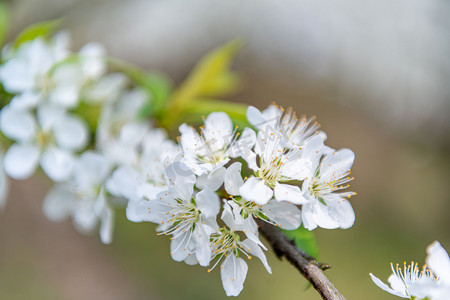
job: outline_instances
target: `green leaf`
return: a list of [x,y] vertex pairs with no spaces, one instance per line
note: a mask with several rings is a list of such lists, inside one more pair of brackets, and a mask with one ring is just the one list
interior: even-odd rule
[[282,230],[284,234],[294,241],[297,247],[309,255],[317,259],[318,257],[318,247],[316,239],[314,233],[305,228],[302,226],[295,230]]
[[[242,41],[236,40],[214,50],[201,59],[188,76],[186,80],[173,92],[167,105],[166,110],[160,121],[161,126],[168,128],[176,124],[179,120],[181,116],[186,115],[187,111],[191,111],[195,105],[207,104],[198,102],[198,99],[208,98],[213,99],[219,97],[225,96],[237,90],[240,85],[240,78],[237,73],[230,71],[230,67],[232,60],[238,51],[242,46]],[[209,100],[208,107],[202,110],[211,112],[210,107],[213,107],[212,100]],[[219,109],[215,109],[223,111],[219,104],[215,106]]]
[[5,40],[9,26],[10,21],[9,14],[9,8],[6,2],[0,2],[0,46],[2,46]]
[[42,36],[46,37],[50,35],[59,27],[61,23],[61,19],[57,19],[55,20],[45,21],[36,23],[31,25],[22,31],[16,39],[13,45],[14,49],[15,48],[19,47],[22,43],[33,40],[38,37]]

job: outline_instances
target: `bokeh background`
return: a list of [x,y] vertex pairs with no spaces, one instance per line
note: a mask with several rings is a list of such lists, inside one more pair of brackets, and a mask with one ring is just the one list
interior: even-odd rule
[[[349,147],[356,153],[352,189],[359,195],[351,199],[357,218],[353,228],[346,230],[315,230],[320,248],[320,260],[333,266],[326,273],[347,299],[396,299],[375,286],[367,275],[372,272],[384,280],[390,273],[389,263],[413,260],[424,263],[426,246],[437,239],[450,251],[450,56],[450,38],[448,34],[450,19],[450,3],[445,0],[321,0],[249,0],[245,1],[195,0],[16,0],[10,2],[10,39],[32,22],[61,17],[72,33],[74,50],[91,40],[103,42],[110,53],[147,68],[163,71],[179,83],[199,58],[208,51],[237,37],[247,43],[232,67],[243,75],[245,83],[241,91],[231,99],[263,108],[272,101],[284,106],[292,106],[299,114],[316,115],[328,135],[328,144],[336,148]],[[0,216],[0,299],[60,299],[67,300],[94,299],[225,299],[218,271],[207,274],[206,269],[173,262],[169,255],[169,239],[156,237],[153,224],[133,224],[118,214],[114,244],[105,247],[96,235],[89,237],[78,234],[69,222],[58,224],[47,221],[41,211],[41,202],[50,184],[42,175],[23,182],[12,182],[11,191],[6,208]],[[321,299],[313,289],[306,290],[307,282],[288,263],[268,254],[274,275],[267,274],[260,263],[252,259],[241,299]]]

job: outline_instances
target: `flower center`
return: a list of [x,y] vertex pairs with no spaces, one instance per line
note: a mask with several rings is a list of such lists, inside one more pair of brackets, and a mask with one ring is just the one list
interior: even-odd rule
[[267,163],[262,159],[260,160],[261,164],[260,163],[261,166],[258,172],[257,176],[264,180],[264,182],[268,185],[272,187],[281,179],[282,175],[282,168],[283,164],[279,158],[275,157],[276,158]]
[[412,262],[408,266],[405,261],[402,269],[397,263],[395,267],[391,262],[391,267],[394,275],[400,279],[403,283],[408,294],[409,294],[407,290],[413,285],[413,283],[422,278],[428,278],[434,281],[438,281],[439,279],[433,275],[432,271],[428,269],[425,264],[420,271],[417,263]]
[[227,228],[219,228],[217,233],[215,233],[211,236],[211,240],[214,250],[214,255],[219,255],[223,254],[227,255],[231,252],[238,257],[238,251],[240,247],[238,243],[240,239],[239,235]]
[[39,131],[36,137],[36,141],[38,145],[42,148],[46,148],[47,147],[54,142],[54,139],[51,131]]
[[194,231],[195,227],[195,224],[199,221],[201,212],[197,208],[193,197],[189,203],[181,200],[182,199],[175,199],[177,206],[172,213],[172,217],[168,220],[173,224],[171,228],[165,231],[158,234],[158,235],[163,234],[168,235],[173,234],[174,238],[188,230]]

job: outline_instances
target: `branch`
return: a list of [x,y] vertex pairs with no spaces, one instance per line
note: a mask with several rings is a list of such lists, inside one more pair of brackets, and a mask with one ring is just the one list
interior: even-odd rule
[[324,300],[346,300],[323,273],[322,271],[330,267],[329,266],[320,264],[312,257],[308,255],[299,249],[277,228],[261,220],[257,220],[260,231],[271,245],[278,257],[286,257],[287,260],[298,269],[301,274],[309,281],[322,297]]

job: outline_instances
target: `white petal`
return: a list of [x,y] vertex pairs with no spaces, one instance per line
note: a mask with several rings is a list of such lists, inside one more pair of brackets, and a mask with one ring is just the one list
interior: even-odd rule
[[242,164],[240,162],[236,162],[227,168],[227,169],[224,176],[224,181],[225,189],[228,194],[236,196],[236,195],[240,195],[239,190],[240,187],[244,184],[244,180],[242,178],[241,172],[241,168]]
[[275,186],[274,191],[275,195],[275,199],[279,201],[287,201],[296,204],[304,204],[308,202],[308,200],[304,198],[303,194],[299,187],[297,186],[290,185],[286,184],[282,184],[276,183]]
[[320,174],[321,177],[326,177],[332,174],[337,174],[331,176],[337,176],[340,174],[346,173],[352,166],[355,158],[354,152],[349,149],[342,149],[324,157],[321,163]]
[[301,218],[301,212],[299,208],[291,203],[274,201],[272,200],[267,203],[267,204],[262,206],[262,210],[267,217],[272,221],[274,221],[277,225],[286,230],[292,230],[296,229],[300,226],[302,221]]
[[136,222],[140,222],[144,221],[138,212],[139,206],[142,200],[141,198],[135,196],[135,197],[128,198],[128,200],[126,210],[126,216],[129,221]]
[[190,170],[184,163],[175,162],[165,168],[166,177],[168,181],[167,183],[170,189],[174,191],[178,195],[174,195],[184,200],[189,200],[193,193],[194,184],[196,179],[194,174]]
[[208,266],[210,262],[211,258],[210,234],[209,232],[204,230],[204,226],[198,223],[194,231],[193,235],[195,243],[195,255],[198,259],[198,263],[202,266]]
[[222,112],[213,112],[205,119],[204,124],[203,134],[205,138],[208,142],[208,145],[215,150],[224,150],[224,147],[230,143],[232,139],[233,126],[230,117],[226,113]]
[[33,92],[27,91],[29,92],[24,92],[20,94],[18,94],[13,97],[10,102],[11,108],[15,109],[24,110],[29,109],[35,107],[39,103],[42,98],[41,94],[34,92]]
[[95,210],[100,220],[100,232],[99,230],[101,241],[105,244],[110,244],[112,241],[114,222],[114,210],[108,205],[104,190],[102,188],[96,201],[95,206]]
[[220,210],[220,202],[218,197],[217,194],[207,189],[203,189],[205,190],[199,191],[195,197],[196,205],[197,207],[205,217],[216,217]]
[[431,270],[440,278],[440,282],[450,285],[450,259],[448,254],[438,241],[434,241],[432,244],[427,247],[427,252],[428,256],[427,257],[426,262]]
[[380,288],[385,291],[402,298],[411,298],[397,291],[395,291],[376,277],[371,273],[368,275],[370,275],[374,283]]
[[312,211],[309,212],[312,213],[312,217],[317,225],[320,227],[328,229],[334,229],[340,227],[340,223],[334,219],[334,217],[331,213],[328,207],[318,201],[314,201],[313,205],[312,206]]
[[65,115],[65,110],[61,107],[56,105],[45,103],[44,103],[39,106],[38,107],[36,112],[37,114],[37,119],[42,131],[46,132],[52,129],[53,125],[63,116]]
[[255,256],[260,259],[269,274],[272,274],[271,268],[268,264],[267,259],[265,255],[259,246],[253,241],[249,239],[247,239],[242,242],[244,246],[245,251],[252,256]]
[[225,199],[222,213],[221,218],[229,229],[233,231],[240,230],[241,228],[242,223],[240,219],[237,223],[236,221],[230,205],[229,204]]
[[166,220],[170,219],[170,212],[177,206],[171,195],[169,191],[165,191],[160,193],[159,193],[155,199],[145,200],[140,201],[136,209],[137,216],[145,221],[152,222],[158,224],[167,224]]
[[23,145],[13,144],[6,153],[4,157],[4,168],[7,175],[15,179],[21,180],[30,177],[34,172],[38,164],[40,153],[39,148],[29,145]]
[[224,177],[226,170],[224,167],[219,167],[212,171],[211,173],[202,175],[197,178],[196,185],[199,189],[203,189],[207,188],[212,191],[217,191],[222,185],[224,181]]
[[75,160],[72,154],[68,152],[62,150],[56,147],[50,147],[44,151],[42,155],[40,160],[41,166],[43,170],[47,175],[50,179],[56,182],[60,182],[69,179],[72,174],[73,168],[75,164]]
[[[138,182],[139,173],[135,170],[128,166],[121,166],[116,169],[107,181],[105,185],[108,191],[112,194],[116,196],[122,196],[128,198],[132,198],[130,197],[136,196],[135,189],[136,191],[136,185]],[[149,199],[150,195],[147,196]]]
[[[249,128],[245,128],[239,138],[230,148],[228,152],[231,157],[238,157],[240,156],[249,161],[252,161],[256,156],[253,151],[251,151],[256,142],[256,134],[253,130]],[[249,167],[253,169],[253,166],[249,166]]]
[[225,260],[221,266],[221,275],[223,286],[227,296],[238,296],[242,290],[243,286],[248,270],[248,266],[242,258],[239,258],[232,254],[230,254]]
[[247,119],[249,122],[249,123],[258,128],[262,126],[266,121],[264,117],[263,117],[261,113],[257,108],[253,106],[249,106],[246,113]]
[[73,193],[71,193],[67,184],[57,184],[47,193],[44,199],[43,204],[43,211],[45,216],[51,221],[58,222],[66,220],[70,215],[73,207],[71,202],[75,201]]
[[36,133],[36,122],[34,118],[30,112],[22,110],[14,109],[7,105],[1,110],[0,117],[0,127],[3,133],[8,137],[14,140],[22,142],[30,141],[34,137]]
[[189,244],[192,240],[191,236],[192,232],[188,229],[187,231],[180,235],[172,239],[170,246],[171,255],[174,260],[179,262],[185,260],[187,256],[191,254],[192,256],[192,252],[189,248]]
[[66,115],[55,122],[53,127],[53,131],[56,142],[60,148],[74,151],[81,150],[87,145],[88,141],[88,131],[86,123],[82,119],[77,117],[73,115]]
[[97,186],[103,183],[103,182],[110,173],[113,166],[111,161],[105,156],[100,154],[100,153],[89,150],[84,152],[79,158],[74,168],[74,176],[75,180],[78,185],[87,186]]
[[340,228],[346,229],[351,227],[354,223],[355,219],[355,214],[351,205],[349,201],[346,199],[341,198],[340,200],[334,203],[330,204],[328,204],[328,206],[330,213],[335,221],[339,222],[340,226]]
[[260,178],[250,177],[239,189],[240,194],[244,199],[255,202],[257,204],[262,205],[267,203],[273,196],[273,192],[271,188],[264,184],[264,183]]

